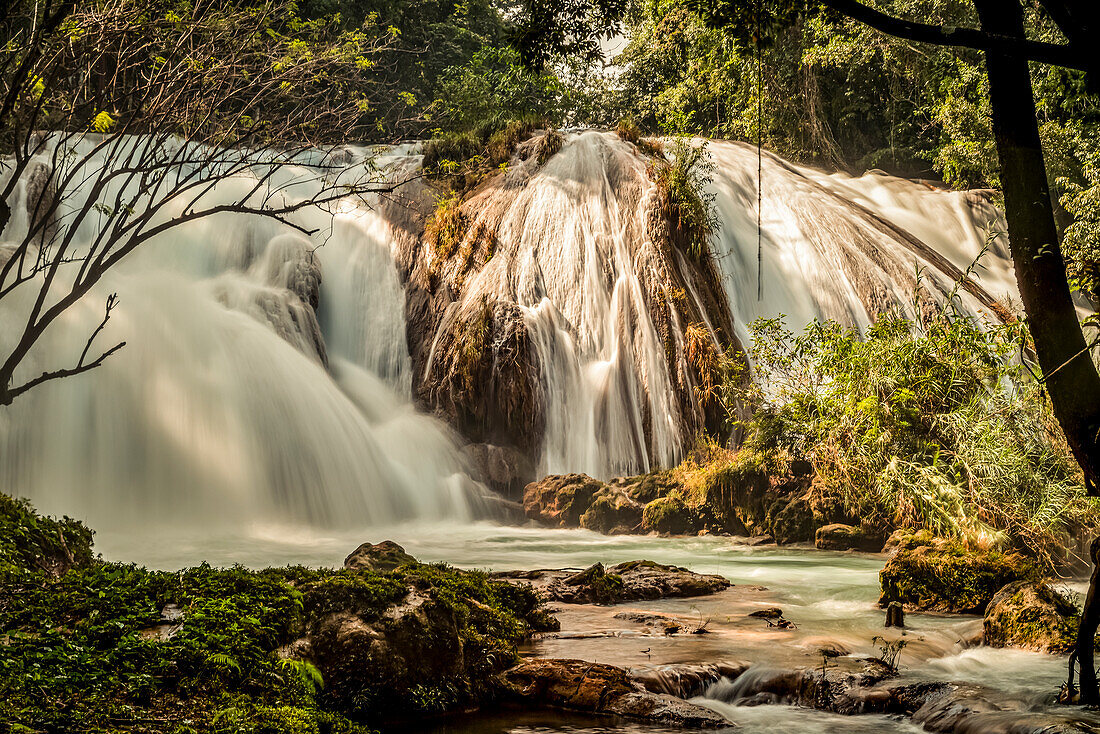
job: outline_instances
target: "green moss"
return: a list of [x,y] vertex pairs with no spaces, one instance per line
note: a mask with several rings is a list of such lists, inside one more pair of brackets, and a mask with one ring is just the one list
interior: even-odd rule
[[646,505],[643,511],[642,524],[645,530],[669,534],[685,534],[697,531],[698,518],[684,502],[678,494],[673,494],[668,496],[656,499]]
[[445,260],[450,258],[458,249],[466,233],[467,221],[465,214],[461,211],[461,200],[455,193],[438,199],[433,213],[425,228],[425,236],[432,245],[439,256]]
[[[516,660],[515,644],[532,631],[550,628],[554,623],[530,588],[510,585],[478,572],[461,571],[440,565],[411,565],[389,572],[288,568],[253,571],[241,567],[220,569],[204,565],[174,573],[156,572],[132,565],[104,563],[75,567],[57,577],[46,572],[33,552],[0,572],[0,718],[36,731],[115,732],[154,730],[210,732],[366,732],[351,720],[372,721],[392,712],[426,711],[441,701],[448,707],[477,702],[487,695],[489,678]],[[404,658],[396,672],[391,659],[358,659],[354,678],[328,660],[316,659],[316,664],[282,659],[279,651],[305,634],[315,637],[339,615],[353,615],[359,625],[374,624],[396,649],[450,652],[457,668],[435,668],[432,656]],[[413,614],[400,624],[385,613],[408,598],[411,591],[427,599],[425,616]],[[24,527],[56,529],[21,502],[14,506]]]
[[879,603],[883,607],[895,600],[910,609],[946,612],[980,614],[999,589],[1012,582],[1037,578],[1039,574],[1036,564],[1020,556],[993,551],[973,551],[958,544],[944,542],[937,547],[925,546],[900,550],[887,564],[879,574],[882,593]]

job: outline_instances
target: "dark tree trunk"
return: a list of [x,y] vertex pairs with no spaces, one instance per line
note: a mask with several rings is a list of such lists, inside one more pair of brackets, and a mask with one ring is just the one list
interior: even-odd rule
[[[1097,494],[1100,475],[1100,452],[1097,445],[1100,428],[1100,378],[1090,356],[1071,296],[1049,194],[1027,59],[995,51],[986,53],[994,131],[1000,164],[1010,242],[1018,285],[1038,359],[1055,414],[1082,470],[1090,494]],[[1100,617],[1094,574],[1077,644],[1077,659],[1080,666],[1082,703],[1100,704],[1100,693],[1093,664],[1093,640]],[[984,31],[1019,38],[1025,37],[1021,7],[1018,0],[973,0]]]

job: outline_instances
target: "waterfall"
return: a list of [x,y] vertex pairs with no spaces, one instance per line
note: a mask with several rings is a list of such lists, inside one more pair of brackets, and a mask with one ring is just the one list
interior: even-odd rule
[[[612,133],[589,131],[567,135],[562,150],[542,164],[525,155],[466,199],[482,255],[470,250],[443,286],[431,249],[420,235],[432,201],[421,183],[410,185],[413,213],[387,202],[346,201],[297,213],[310,235],[271,219],[224,213],[173,228],[117,265],[87,297],[52,326],[32,354],[24,375],[73,363],[101,317],[106,295],[117,292],[120,304],[98,342],[128,344],[94,371],[41,386],[0,411],[0,481],[8,493],[31,498],[44,511],[79,516],[102,528],[187,524],[237,526],[255,520],[349,527],[382,525],[406,519],[473,518],[484,492],[457,431],[429,412],[446,413],[421,393],[447,356],[446,331],[482,307],[502,322],[513,311],[525,338],[539,407],[538,442],[531,455],[535,473],[585,472],[605,478],[674,464],[698,431],[692,374],[686,363],[684,333],[689,321],[704,323],[716,342],[727,327],[744,344],[753,318],[785,314],[792,328],[826,317],[859,327],[890,308],[915,316],[943,299],[1002,222],[996,209],[979,193],[947,192],[878,174],[852,177],[804,168],[764,155],[762,299],[757,298],[756,149],[717,140],[708,144],[717,167],[709,187],[721,225],[711,238],[714,290],[707,272],[654,236],[652,205],[655,192],[644,155]],[[961,297],[964,308],[975,314],[1012,305],[1015,289],[1004,237],[999,237]],[[0,354],[9,350],[27,295],[0,302]],[[279,173],[288,191],[304,197],[318,185],[318,173],[304,164]],[[407,174],[419,166],[415,146],[382,152],[374,165]],[[14,214],[1,239],[16,242],[26,228],[26,184],[9,201]],[[534,417],[509,414],[491,441],[527,430]],[[474,404],[503,400],[498,386],[485,384],[460,397]],[[249,182],[234,179],[215,186],[209,197],[238,197]],[[430,330],[413,329],[413,306],[430,315]],[[350,147],[345,155],[359,163],[378,152]],[[499,348],[506,337],[494,330],[486,348]]]
[[[89,295],[50,329],[33,353],[25,374],[72,364],[101,317],[105,296],[117,292],[120,304],[97,343],[127,345],[94,371],[43,385],[0,411],[0,479],[6,492],[31,498],[41,509],[88,519],[95,528],[138,527],[150,524],[239,527],[250,522],[303,522],[324,525],[370,526],[412,518],[469,518],[478,494],[449,427],[413,408],[404,324],[404,293],[390,251],[389,225],[371,207],[343,201],[337,211],[305,210],[301,221],[319,228],[312,238],[274,220],[249,215],[219,214],[172,228],[116,266]],[[305,167],[281,172],[307,192],[318,176]],[[231,181],[209,195],[231,201],[248,182]],[[3,324],[15,323],[22,305],[4,300]],[[19,238],[18,222],[13,222],[4,239]],[[17,336],[5,327],[2,347]]]

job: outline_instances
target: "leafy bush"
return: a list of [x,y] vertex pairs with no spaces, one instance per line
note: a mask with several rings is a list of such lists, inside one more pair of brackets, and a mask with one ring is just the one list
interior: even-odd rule
[[627,142],[633,143],[637,144],[641,136],[641,131],[636,122],[629,118],[623,118],[618,124],[616,128],[616,132],[619,138]]
[[32,568],[58,575],[74,567],[87,567],[93,562],[92,545],[93,532],[81,523],[68,517],[58,520],[36,514],[26,500],[18,500],[0,493],[0,572],[6,567]]
[[924,325],[884,315],[862,335],[832,322],[814,322],[796,337],[776,318],[754,322],[752,355],[757,379],[753,385],[730,379],[722,387],[723,398],[732,412],[734,403],[747,404],[755,415],[746,424],[749,446],[765,453],[784,453],[811,461],[817,473],[816,488],[841,500],[849,513],[879,525],[928,528],[940,536],[953,536],[979,546],[1006,545],[1032,553],[1048,566],[1061,560],[1072,534],[1083,527],[1096,527],[1100,516],[1083,491],[1076,465],[1064,443],[1043,392],[1017,360],[1025,334],[1021,324],[980,326],[964,318],[951,318],[947,308]]
[[[345,717],[376,717],[387,711],[424,705],[475,703],[487,693],[488,679],[515,660],[515,643],[530,632],[553,624],[533,591],[489,578],[485,573],[460,571],[441,565],[409,565],[392,572],[289,568],[252,571],[241,567],[219,569],[204,565],[170,574],[117,563],[88,563],[52,576],[36,552],[6,555],[0,574],[0,720],[35,731],[84,732],[156,731],[341,733],[357,734],[369,731]],[[339,668],[282,657],[286,647],[306,634],[315,634],[334,613],[356,615],[361,623],[385,627],[384,613],[413,590],[427,597],[443,622],[435,626],[413,619],[390,644],[451,644],[447,635],[456,636],[458,675],[451,671],[447,680],[432,679],[429,660],[421,667],[402,663],[402,674],[428,687],[415,692],[405,685],[383,686],[380,672],[388,661],[374,660],[357,671],[378,695],[362,707],[329,693],[342,682]],[[67,544],[86,537],[85,556],[90,558],[90,531],[36,516],[29,506],[0,495],[0,529],[32,528],[19,536],[17,547],[29,536],[32,549],[53,537],[54,530],[71,531]],[[17,536],[5,532],[0,543]]]
[[691,257],[699,260],[708,250],[709,235],[718,227],[717,215],[713,212],[713,195],[705,192],[705,185],[710,182],[714,166],[706,150],[706,145],[694,145],[690,140],[677,138],[672,143],[671,160],[663,158],[651,164],[651,174],[657,187],[657,210],[662,219],[668,222],[673,242],[684,248]]

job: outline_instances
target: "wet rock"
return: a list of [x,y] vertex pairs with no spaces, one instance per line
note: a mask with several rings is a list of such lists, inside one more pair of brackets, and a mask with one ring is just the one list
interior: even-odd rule
[[730,587],[730,582],[722,576],[695,573],[684,568],[659,564],[651,561],[640,560],[618,564],[606,569],[599,563],[578,574],[550,571],[543,573],[539,580],[543,582],[540,591],[546,600],[570,603],[594,603],[605,604],[633,601],[699,596],[712,594]]
[[403,565],[416,564],[417,560],[405,552],[401,546],[389,539],[378,544],[364,543],[345,558],[344,567],[351,570],[391,571]]
[[511,446],[505,446],[487,443],[474,443],[463,446],[463,452],[474,469],[477,479],[485,484],[491,489],[510,498],[521,498],[525,486],[533,480],[535,473],[535,467],[530,457],[525,453]]
[[699,520],[697,516],[678,495],[675,494],[658,498],[645,505],[642,515],[642,526],[644,530],[670,535],[680,535],[697,532]]
[[900,628],[905,626],[904,619],[904,608],[899,602],[895,601],[888,604],[884,627],[898,627]]
[[769,619],[777,619],[782,617],[783,613],[781,609],[777,607],[770,607],[758,610],[757,610],[748,614],[749,617]]
[[714,663],[643,666],[630,669],[629,674],[631,680],[638,683],[651,692],[668,694],[682,698],[689,698],[703,694],[710,685],[723,678],[734,680],[749,668],[749,664],[742,662],[719,661]]
[[591,504],[580,518],[580,527],[607,534],[622,534],[636,532],[642,525],[644,505],[630,497],[623,487],[605,486],[597,492]]
[[503,692],[528,706],[536,705],[602,714],[611,714],[662,725],[690,728],[718,728],[731,726],[725,718],[710,710],[669,695],[650,692],[630,678],[624,669],[608,665],[577,660],[537,659],[527,661],[503,673],[499,678]]
[[987,606],[983,626],[983,644],[993,647],[1017,647],[1042,652],[1065,654],[1074,648],[1079,624],[1077,608],[1073,602],[1046,582],[1021,581],[1007,585],[998,591]]
[[1075,717],[1045,712],[1029,711],[1025,702],[1012,699],[978,685],[952,684],[929,696],[925,702],[912,716],[912,721],[928,731],[945,734],[979,732],[983,734],[1095,734],[1100,731],[1094,724]]
[[614,614],[613,618],[644,625],[649,626],[659,626],[663,627],[666,623],[675,621],[673,618],[667,615],[641,611],[625,611]]
[[524,512],[528,518],[552,527],[577,527],[583,514],[587,511],[597,493],[605,486],[603,482],[592,478],[585,474],[568,474],[566,475],[552,475],[527,485],[524,491]]
[[883,541],[882,536],[872,532],[860,526],[856,526],[834,523],[817,528],[815,536],[815,545],[818,549],[840,551],[856,550],[866,552],[876,552],[882,547]]
[[952,542],[938,541],[936,545],[921,545],[914,548],[901,547],[880,572],[881,595],[879,605],[885,607],[897,601],[908,611],[931,611],[952,613],[981,614],[996,592],[1008,583],[1033,578],[1038,574],[1035,566],[1025,558],[996,551],[974,551]]
[[771,532],[777,544],[782,545],[799,542],[810,541],[814,539],[814,518],[808,501],[802,497],[776,499],[769,510]]

